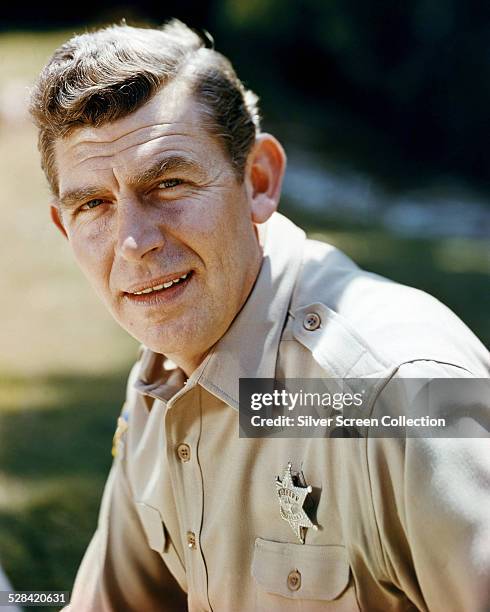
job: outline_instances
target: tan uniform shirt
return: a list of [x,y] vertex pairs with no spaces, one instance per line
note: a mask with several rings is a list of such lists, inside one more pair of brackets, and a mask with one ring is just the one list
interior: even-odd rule
[[[398,400],[392,381],[404,377],[489,377],[489,358],[486,349],[457,317],[431,296],[363,271],[334,247],[305,239],[304,232],[276,213],[263,229],[264,257],[261,271],[249,299],[225,335],[186,383],[182,371],[170,368],[165,358],[146,349],[130,375],[125,406],[128,422],[104,492],[98,527],[79,570],[69,610],[80,612],[181,610],[227,612],[250,611],[401,611],[482,612],[489,609],[490,546],[489,447],[486,439],[323,439],[246,439],[238,437],[238,386],[240,377],[375,377],[383,381],[374,404],[379,412]],[[301,468],[315,503],[314,519],[319,530],[308,529],[302,545],[280,514],[275,482],[289,463]],[[311,312],[317,313],[321,325],[309,331],[302,323]],[[464,398],[453,410],[455,418],[467,409]]]

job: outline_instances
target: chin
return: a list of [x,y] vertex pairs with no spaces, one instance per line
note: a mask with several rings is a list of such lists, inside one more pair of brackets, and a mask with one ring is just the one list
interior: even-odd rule
[[186,325],[182,322],[178,324],[165,325],[164,329],[157,325],[149,329],[147,328],[140,333],[135,330],[129,332],[140,342],[156,353],[173,355],[182,354],[195,354],[200,352],[200,347],[206,346],[203,352],[209,348],[207,341],[206,335],[202,333],[204,330],[209,329],[208,325],[203,323],[202,326],[194,325]]

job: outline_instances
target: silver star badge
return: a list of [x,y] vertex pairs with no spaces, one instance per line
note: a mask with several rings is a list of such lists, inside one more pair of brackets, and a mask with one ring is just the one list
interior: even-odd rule
[[312,492],[312,488],[310,485],[305,487],[295,485],[291,471],[292,463],[288,463],[282,481],[278,476],[276,480],[276,487],[280,509],[280,513],[282,518],[287,521],[302,544],[304,544],[304,538],[308,527],[318,531],[318,526],[311,521],[303,508],[305,500],[308,494]]

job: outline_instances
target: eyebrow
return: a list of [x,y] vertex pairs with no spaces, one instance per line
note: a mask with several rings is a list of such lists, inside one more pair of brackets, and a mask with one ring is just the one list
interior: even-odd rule
[[[134,189],[140,189],[146,186],[155,180],[170,173],[190,173],[196,175],[198,180],[204,180],[206,173],[203,167],[195,161],[186,157],[178,155],[172,155],[161,158],[148,168],[139,174],[129,178],[128,182]],[[87,186],[68,191],[59,197],[60,206],[64,209],[68,209],[72,208],[79,202],[83,200],[88,200],[97,196],[101,197],[101,194],[107,192],[107,189],[101,186]]]
[[174,173],[191,173],[197,175],[198,179],[204,180],[206,174],[204,168],[197,162],[189,158],[178,155],[167,156],[162,159],[157,160],[154,164],[135,177],[130,178],[128,182],[135,188],[140,188],[150,183],[165,174]]
[[101,194],[102,190],[101,187],[90,186],[68,191],[64,195],[59,197],[59,202],[61,208],[66,210],[72,208],[79,202],[83,200],[88,200],[96,196]]

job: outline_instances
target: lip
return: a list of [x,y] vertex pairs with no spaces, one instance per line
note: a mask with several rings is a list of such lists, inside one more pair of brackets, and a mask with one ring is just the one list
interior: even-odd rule
[[192,270],[185,270],[180,272],[175,272],[171,274],[153,279],[144,283],[135,284],[126,289],[121,292],[124,294],[133,297],[133,293],[142,291],[151,287],[157,286],[173,280],[175,280],[186,274],[192,274]]
[[[192,269],[188,274],[187,278],[179,283],[171,286],[169,288],[144,294],[136,295],[132,293],[124,292],[123,294],[126,301],[135,305],[150,306],[161,306],[170,303],[176,299],[185,291],[194,277]],[[174,276],[170,276],[166,279],[171,280],[177,277]],[[167,281],[162,281],[158,280],[155,284],[160,284]],[[147,284],[143,289],[148,286]]]

